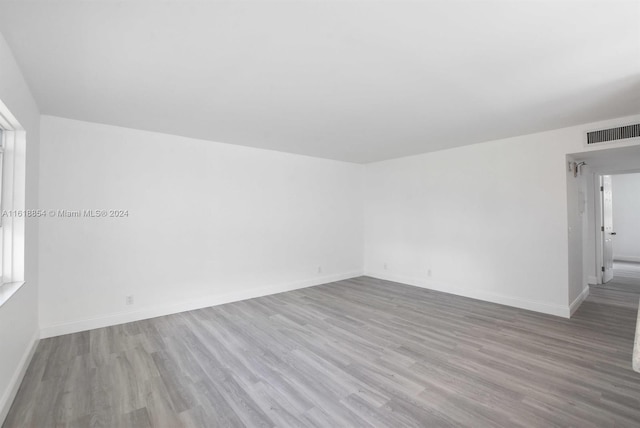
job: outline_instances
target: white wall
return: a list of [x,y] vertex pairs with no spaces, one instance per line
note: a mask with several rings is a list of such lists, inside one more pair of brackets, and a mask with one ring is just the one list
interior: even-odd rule
[[612,175],[613,201],[613,222],[614,230],[617,234],[614,240],[614,260],[622,260],[640,262],[640,173],[630,174]]
[[[198,307],[356,276],[362,273],[363,215],[363,166],[359,165],[84,122],[44,116],[41,122],[43,143],[41,157],[41,207],[48,209],[127,209],[129,218],[46,218],[41,220],[40,272],[41,276],[40,317],[44,335],[48,336]],[[134,305],[126,307],[124,298],[134,295]]]
[[[369,275],[567,317],[578,292],[586,287],[583,269],[581,237],[573,236],[569,239],[569,204],[577,207],[577,193],[583,186],[567,182],[572,175],[567,171],[566,154],[588,150],[583,145],[585,130],[627,124],[638,117],[601,122],[370,164],[366,166],[365,225],[365,272]],[[574,214],[571,220],[572,234],[582,234],[581,220]]]
[[[576,211],[579,192],[585,192],[585,181],[574,181],[566,166],[566,154],[583,151],[584,130],[630,123],[640,117],[617,119],[371,164],[364,166],[44,116],[40,206],[49,209],[129,209],[129,219],[76,219],[46,218],[41,220],[40,272],[41,276],[40,313],[43,335],[49,336],[235,300],[356,275],[362,271],[362,244],[364,238],[364,269],[369,275],[567,317],[587,288],[583,254],[585,217]],[[134,295],[135,305],[125,306],[126,295]]]
[[[589,265],[588,260],[590,256],[587,250],[589,208],[587,203],[588,193],[588,181],[592,176],[588,166],[583,166],[579,175],[575,177],[571,171],[567,175],[567,201],[569,260],[568,266],[569,270],[568,297],[571,313],[577,309],[579,305],[588,295],[588,275]],[[567,163],[573,163],[581,160],[567,155]]]
[[[38,223],[29,219],[26,224],[25,237],[25,285],[0,307],[0,425],[5,417],[18,386],[31,353],[38,339],[38,314],[37,310],[38,292],[38,255],[37,251],[38,233]],[[38,199],[39,113],[36,104],[4,38],[0,34],[0,99],[10,110],[26,131],[27,144],[26,203],[26,208],[36,208]]]

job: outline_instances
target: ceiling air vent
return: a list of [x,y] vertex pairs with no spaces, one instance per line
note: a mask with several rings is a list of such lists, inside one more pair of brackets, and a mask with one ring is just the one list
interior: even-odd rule
[[587,145],[611,142],[618,140],[631,138],[640,137],[640,124],[636,124],[620,127],[601,130],[591,132],[587,132]]

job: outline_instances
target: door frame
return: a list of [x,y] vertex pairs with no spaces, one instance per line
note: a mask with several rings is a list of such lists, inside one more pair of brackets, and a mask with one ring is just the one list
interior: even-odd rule
[[631,174],[640,173],[640,169],[635,169],[631,170],[608,170],[598,171],[593,173],[594,191],[594,200],[596,204],[594,211],[595,216],[595,220],[594,224],[595,228],[595,235],[596,273],[597,285],[602,285],[604,273],[601,268],[604,266],[604,253],[603,249],[604,241],[604,233],[601,229],[603,220],[603,211],[604,207],[603,202],[603,195],[601,190],[602,182],[602,176],[609,175],[613,176],[618,175]]
[[604,266],[604,232],[602,231],[603,221],[604,200],[602,191],[603,181],[603,176],[610,174],[600,173],[596,173],[594,176],[594,193],[595,191],[594,199],[597,203],[595,211],[595,233],[596,267],[596,274],[597,284],[599,285],[603,284],[604,273],[602,269]]

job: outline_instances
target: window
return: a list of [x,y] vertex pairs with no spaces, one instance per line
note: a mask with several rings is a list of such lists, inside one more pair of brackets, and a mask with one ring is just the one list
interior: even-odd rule
[[28,213],[25,209],[26,139],[26,132],[4,104],[0,100],[0,209],[1,213],[0,218],[0,305],[4,304],[24,283],[24,270],[25,228],[27,221],[37,221],[37,219],[28,219]]

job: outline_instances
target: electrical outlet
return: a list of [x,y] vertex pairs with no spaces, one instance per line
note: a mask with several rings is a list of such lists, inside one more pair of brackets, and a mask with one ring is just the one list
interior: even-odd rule
[[427,276],[430,277],[432,276],[432,271],[433,270],[429,269],[427,271]]
[[318,274],[321,274],[323,270],[322,266],[318,266],[317,270]]
[[388,266],[386,262],[384,264],[384,270],[388,270]]
[[132,295],[128,295],[130,296],[126,296],[126,305],[132,305],[134,302],[134,296]]

